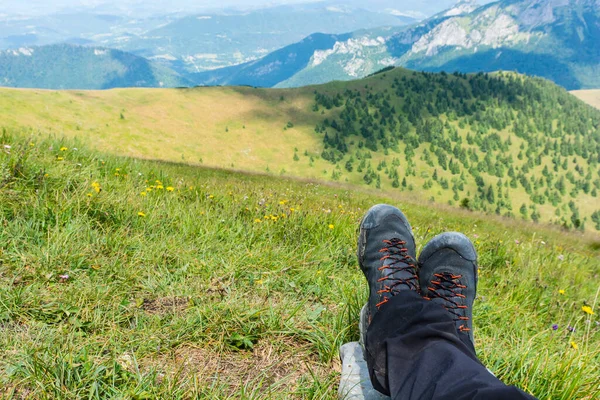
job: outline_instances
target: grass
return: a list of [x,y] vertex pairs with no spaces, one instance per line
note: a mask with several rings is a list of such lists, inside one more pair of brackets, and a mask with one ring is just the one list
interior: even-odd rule
[[594,90],[581,90],[571,91],[570,93],[574,95],[583,101],[594,107],[600,109],[600,90],[596,89]]
[[[60,137],[76,138],[89,148],[115,155],[207,166],[232,170],[341,182],[365,186],[364,174],[355,167],[350,173],[344,167],[361,139],[352,136],[351,152],[336,165],[322,159],[323,137],[315,132],[316,124],[326,118],[333,120],[339,117],[340,109],[313,111],[315,87],[291,89],[257,89],[246,87],[208,87],[188,89],[118,89],[107,91],[60,91],[0,89],[0,118],[3,128],[25,133],[50,132]],[[422,199],[458,206],[463,199],[473,200],[479,194],[474,177],[462,169],[466,174],[464,185],[454,196],[452,180],[459,177],[437,165],[437,159],[429,166],[422,158],[426,143],[415,150],[415,176],[407,176],[407,188],[393,189],[393,180],[388,178],[383,171],[376,171],[382,177],[381,188],[390,191],[410,190],[420,194]],[[567,181],[565,194],[555,206],[544,200],[545,204],[537,206],[519,183],[516,188],[508,187],[509,177],[503,177],[503,194],[509,204],[500,213],[510,212],[520,218],[519,209],[524,204],[530,207],[526,218],[530,218],[533,205],[539,212],[541,221],[572,225],[572,211],[566,206],[571,200],[575,203],[585,230],[596,231],[596,224],[590,218],[598,209],[596,191],[574,190],[576,185]],[[397,69],[392,72],[350,82],[332,82],[317,88],[325,93],[342,93],[347,89],[363,89],[366,83],[376,92],[388,90],[394,77],[411,79],[412,71]],[[586,179],[592,189],[599,181],[597,167],[577,155],[570,156],[564,170],[557,171],[556,179],[568,172],[573,174],[573,181]],[[394,157],[403,160],[398,172],[401,181],[407,170],[404,152],[405,145],[401,144],[396,152],[370,152],[373,168],[384,159],[390,166]],[[516,157],[526,143],[506,129],[498,133],[504,140],[510,136],[512,141],[509,154]],[[540,177],[545,165],[552,171],[553,164],[549,156],[545,156],[541,164],[528,169],[527,177]],[[487,186],[498,184],[498,177],[482,171]],[[434,171],[450,183],[445,189],[439,182],[430,181]],[[463,139],[474,130],[468,125],[459,132]],[[526,164],[526,158],[515,162],[516,172]],[[464,143],[462,147],[480,152],[479,146]],[[484,204],[492,213],[497,204]],[[546,186],[539,187],[539,193],[552,189]],[[585,173],[574,171],[581,166]],[[496,196],[499,202],[498,190],[495,186]],[[429,189],[424,185],[429,180]]]
[[[340,367],[337,354],[340,344],[358,339],[357,318],[367,290],[355,258],[356,231],[363,212],[378,201],[400,206],[412,222],[419,250],[433,236],[447,230],[464,231],[474,242],[480,257],[479,297],[474,306],[476,347],[483,362],[506,383],[516,385],[542,399],[600,398],[600,333],[598,313],[599,237],[559,231],[553,228],[437,206],[402,195],[389,196],[360,189],[113,156],[90,149],[71,139],[6,132],[1,138],[0,163],[0,395],[6,398],[66,399],[79,398],[277,398],[336,399]],[[584,305],[591,306],[594,316],[583,312]]]

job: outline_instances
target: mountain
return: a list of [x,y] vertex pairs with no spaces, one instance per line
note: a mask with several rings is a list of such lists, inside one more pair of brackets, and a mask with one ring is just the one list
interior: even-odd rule
[[600,113],[549,81],[510,73],[478,74],[419,73],[396,67],[363,79],[292,89],[259,89],[248,87],[208,87],[173,89],[118,90],[94,92],[54,92],[3,89],[0,96],[0,122],[8,128],[55,132],[80,138],[101,150],[121,155],[200,164],[213,167],[280,174],[306,178],[345,182],[370,188],[411,193],[418,199],[507,216],[554,223],[571,228],[600,230],[600,210],[598,206],[600,143]]
[[[347,80],[365,76],[375,72],[385,66],[393,65],[428,71],[455,71],[468,72],[509,70],[547,78],[570,90],[600,87],[600,0],[504,0],[479,7],[468,1],[459,2],[456,6],[408,28],[391,30],[387,33],[377,30],[368,30],[352,33],[347,40],[338,40],[328,48],[305,49],[306,53],[302,57],[311,59],[304,68],[285,80],[277,83],[276,87],[290,87],[321,83],[331,80]],[[255,85],[251,78],[256,74],[246,70],[247,80],[239,83]],[[279,51],[278,58],[283,59],[286,55]]]
[[191,83],[174,72],[135,55],[112,49],[76,46],[63,44],[37,47],[23,47],[16,50],[10,50],[0,51],[0,86],[27,88],[70,89],[106,89],[118,87],[172,87],[186,85]]
[[225,67],[256,60],[271,52],[299,41],[315,32],[337,34],[368,28],[373,28],[386,25],[403,25],[416,21],[414,18],[339,6],[328,6],[317,4],[283,6],[245,12],[234,12],[226,14],[202,14],[184,17],[162,27],[137,35],[129,35],[106,41],[103,45],[129,51],[141,56],[158,61],[180,72],[196,73],[221,67]]
[[71,11],[47,15],[31,16],[0,15],[0,49],[11,49],[62,43],[85,44],[100,46],[109,42],[117,42],[130,35],[140,34],[166,24],[179,17],[169,14],[163,14],[159,16],[143,18],[129,16],[117,15],[107,12]]

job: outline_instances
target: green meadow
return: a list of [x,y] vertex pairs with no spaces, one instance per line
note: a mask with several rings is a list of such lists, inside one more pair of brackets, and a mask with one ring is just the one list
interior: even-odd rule
[[548,81],[507,73],[485,74],[427,74],[396,68],[359,80],[293,89],[260,89],[248,87],[207,87],[180,89],[118,89],[107,91],[57,91],[0,89],[0,128],[32,134],[47,133],[56,137],[75,138],[90,149],[116,155],[241,171],[324,181],[398,193],[442,205],[537,222],[551,223],[569,230],[600,232],[600,211],[598,196],[600,189],[600,112]]
[[[358,339],[358,315],[368,291],[355,257],[358,224],[364,211],[381,201],[399,206],[411,220],[419,249],[436,234],[449,230],[465,232],[473,241],[479,253],[480,279],[478,298],[474,306],[475,341],[479,357],[499,378],[543,399],[600,399],[599,236],[424,201],[413,193],[293,179],[266,174],[248,174],[185,164],[194,161],[165,134],[150,142],[143,129],[159,128],[162,120],[158,108],[133,114],[134,103],[141,109],[153,100],[147,91],[75,92],[10,92],[12,106],[30,110],[23,122],[6,114],[0,146],[0,396],[9,399],[107,399],[213,399],[336,399],[340,368],[338,346]],[[286,133],[264,139],[294,143],[295,128],[283,130],[287,117],[277,115],[278,107],[268,119]],[[214,123],[223,125],[223,137],[235,129],[265,129],[232,116]],[[201,127],[182,117],[175,128],[201,131]],[[178,163],[123,157],[130,153],[182,162]],[[59,104],[76,107],[79,113],[52,113]],[[304,136],[300,149],[321,143],[316,137]],[[205,160],[218,158],[208,148],[199,152]],[[245,161],[229,159],[235,168],[245,168]],[[174,114],[181,106],[163,100]],[[244,147],[236,136],[226,143]],[[118,107],[108,97],[123,97]],[[235,113],[254,113],[239,106]],[[298,99],[285,98],[291,108]],[[48,95],[57,100],[47,104]]]

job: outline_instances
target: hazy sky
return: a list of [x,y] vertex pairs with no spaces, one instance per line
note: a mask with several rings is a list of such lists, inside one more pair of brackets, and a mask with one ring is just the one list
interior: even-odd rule
[[[188,0],[0,0],[0,14],[16,14],[35,15],[52,13],[70,10],[94,9],[98,11],[110,13],[129,13],[133,14],[142,13],[178,12],[190,12],[214,10],[229,8],[254,8],[275,5],[298,3],[318,2],[318,0]],[[438,12],[449,7],[459,0],[327,0],[328,3],[347,4],[357,7],[367,8],[375,10],[395,9],[403,11],[413,10],[423,12],[427,14]],[[480,3],[490,1],[480,0]]]

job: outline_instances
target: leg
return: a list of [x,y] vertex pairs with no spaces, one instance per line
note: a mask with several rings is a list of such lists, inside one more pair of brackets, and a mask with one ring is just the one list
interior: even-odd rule
[[496,378],[478,361],[472,346],[462,341],[457,332],[454,321],[446,309],[436,303],[425,300],[414,291],[403,291],[392,298],[373,318],[366,335],[365,354],[374,387],[381,392],[389,395],[394,399],[530,399],[534,398],[513,387],[506,386]]

